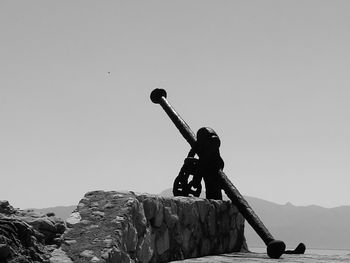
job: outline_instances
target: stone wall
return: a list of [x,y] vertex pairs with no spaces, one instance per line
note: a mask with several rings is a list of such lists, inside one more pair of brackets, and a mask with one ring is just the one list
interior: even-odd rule
[[94,191],[86,194],[79,204],[76,211],[67,220],[68,230],[64,236],[64,244],[62,248],[74,262],[102,262],[113,263],[136,262],[169,262],[169,261],[221,253],[239,251],[246,248],[244,233],[244,219],[235,206],[228,201],[219,201],[185,197],[165,198],[157,196],[144,194],[135,194],[131,192],[114,192]]

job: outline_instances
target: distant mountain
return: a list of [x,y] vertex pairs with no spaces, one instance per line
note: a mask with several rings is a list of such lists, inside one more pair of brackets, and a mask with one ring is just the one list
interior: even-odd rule
[[[324,208],[316,205],[304,206],[295,206],[290,203],[282,205],[251,197],[245,197],[253,209],[276,239],[284,240],[289,249],[294,249],[300,241],[304,243],[310,248],[333,249],[350,249],[350,206],[344,206],[332,208]],[[247,241],[250,246],[259,246],[263,245],[261,240],[250,226],[246,224],[245,234]]]
[[[278,204],[253,197],[245,196],[245,198],[258,216],[276,239],[283,240],[286,244],[288,249],[294,249],[301,241],[309,248],[334,249],[350,249],[350,206],[344,206],[332,208],[324,208],[316,205],[304,206],[295,206],[290,203],[283,205]],[[247,241],[249,247],[261,247],[265,245],[260,238],[250,226],[248,223],[246,223],[245,234]],[[159,194],[163,196],[172,196],[172,189],[168,189]]]
[[66,219],[70,216],[70,215],[76,208],[76,206],[57,206],[55,207],[46,208],[38,209],[34,208],[26,209],[27,210],[32,210],[36,212],[44,213],[45,214],[51,212],[52,212],[58,217],[65,220]]

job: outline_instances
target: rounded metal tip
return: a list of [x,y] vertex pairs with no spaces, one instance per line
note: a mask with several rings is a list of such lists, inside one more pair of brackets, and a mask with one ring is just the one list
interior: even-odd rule
[[285,251],[286,246],[284,242],[279,240],[274,240],[270,242],[267,247],[267,253],[269,257],[275,259],[279,259],[281,256]]
[[150,95],[150,98],[153,103],[159,104],[161,100],[162,97],[167,97],[167,94],[165,90],[163,89],[159,89],[157,88],[153,90]]

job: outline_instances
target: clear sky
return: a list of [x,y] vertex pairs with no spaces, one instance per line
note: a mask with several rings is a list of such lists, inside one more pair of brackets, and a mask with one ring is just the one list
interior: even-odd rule
[[282,204],[288,202],[298,205],[316,204],[327,207],[350,205],[349,183],[350,169],[350,1],[230,1],[182,0],[168,1],[15,1],[1,0],[0,8],[0,197],[21,208],[77,204],[86,192],[92,190],[127,190],[156,193],[171,187],[189,147],[160,107],[151,103],[148,96],[155,87],[167,89],[169,100],[188,123],[194,131],[203,126],[210,126],[216,130],[222,141],[221,153],[225,163],[224,170],[242,194],[261,198]]

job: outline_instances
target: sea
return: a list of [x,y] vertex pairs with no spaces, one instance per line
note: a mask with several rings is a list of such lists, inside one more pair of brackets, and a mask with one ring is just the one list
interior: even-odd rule
[[[350,261],[350,248],[349,250],[343,249],[323,249],[307,248],[305,252],[306,256],[307,254],[312,255],[331,256],[349,256],[349,263]],[[266,251],[266,247],[250,247],[249,245],[249,250],[252,252],[261,253],[265,253]]]

